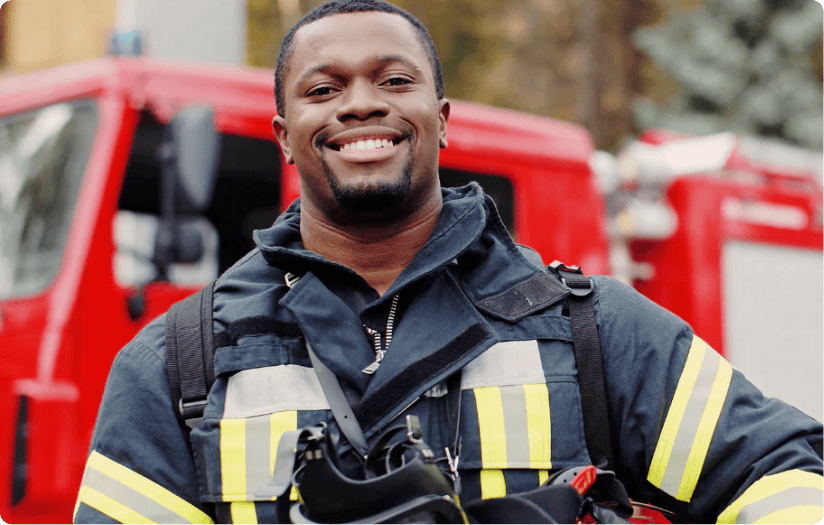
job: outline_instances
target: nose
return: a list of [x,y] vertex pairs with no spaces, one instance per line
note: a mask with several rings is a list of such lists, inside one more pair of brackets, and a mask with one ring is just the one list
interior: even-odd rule
[[376,87],[367,79],[355,79],[346,89],[341,104],[336,111],[339,122],[349,119],[365,120],[375,116],[386,116],[389,111],[389,106],[387,102],[381,98],[380,90]]

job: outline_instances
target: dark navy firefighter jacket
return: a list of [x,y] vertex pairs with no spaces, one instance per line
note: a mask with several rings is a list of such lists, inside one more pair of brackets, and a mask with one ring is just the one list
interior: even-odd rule
[[[214,291],[215,381],[201,426],[192,431],[179,421],[172,406],[165,362],[164,315],[147,326],[117,355],[108,378],[75,511],[75,522],[263,522],[276,520],[275,503],[262,489],[271,478],[281,433],[334,419],[306,351],[306,342],[339,379],[368,440],[404,412],[419,415],[426,443],[437,453],[449,445],[450,421],[442,398],[446,378],[461,368],[461,450],[462,502],[531,490],[546,480],[551,470],[589,464],[569,317],[560,304],[533,309],[528,294],[512,294],[545,270],[531,263],[513,242],[489,199],[475,183],[456,190],[443,190],[443,212],[433,235],[382,298],[356,273],[301,247],[298,200],[268,229],[254,232],[257,247],[218,279]],[[673,510],[692,522],[819,521],[822,516],[822,424],[781,401],[766,397],[696,335],[685,322],[610,277],[595,277],[594,307],[602,345],[604,376],[617,474],[632,498]],[[399,295],[394,335],[380,368],[371,377],[361,371],[376,359],[363,325],[384,331],[392,296]],[[291,289],[284,281],[286,271],[302,277]],[[489,307],[508,297],[504,310]]]

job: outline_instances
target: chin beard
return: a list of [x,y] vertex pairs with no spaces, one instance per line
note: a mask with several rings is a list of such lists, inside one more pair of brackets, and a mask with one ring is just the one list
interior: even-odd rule
[[349,212],[383,212],[399,206],[405,202],[411,192],[411,183],[412,163],[410,162],[405,165],[400,181],[393,183],[362,184],[355,186],[342,186],[327,165],[325,166],[326,176],[336,202],[342,210]]

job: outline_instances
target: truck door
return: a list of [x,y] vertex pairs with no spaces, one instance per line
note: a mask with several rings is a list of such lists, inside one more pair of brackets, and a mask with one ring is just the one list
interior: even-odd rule
[[150,111],[143,111],[140,117],[127,166],[115,220],[115,276],[120,285],[134,288],[129,311],[134,319],[144,317],[150,319],[164,311],[172,301],[182,297],[216,278],[254,247],[252,236],[253,229],[270,227],[281,211],[281,158],[279,150],[273,140],[235,133],[221,133],[217,180],[211,204],[203,214],[181,213],[178,220],[201,238],[203,252],[197,260],[174,264],[169,269],[168,280],[175,287],[156,281],[157,269],[152,260],[154,241],[159,226],[161,163],[158,153],[167,125],[160,122]]
[[65,102],[53,102],[34,109],[0,115],[0,347],[4,355],[0,369],[0,459],[0,515],[46,522],[54,518],[49,509],[31,503],[23,513],[12,514],[12,509],[48,492],[52,503],[70,505],[66,495],[76,490],[71,478],[75,465],[70,456],[77,441],[74,434],[76,388],[72,383],[72,368],[45,351],[49,328],[69,348],[79,332],[71,321],[69,307],[56,311],[55,304],[64,305],[72,298],[60,297],[72,284],[63,269],[65,261],[71,258],[70,232],[81,196],[84,178],[100,123],[101,112],[97,100],[89,98]]

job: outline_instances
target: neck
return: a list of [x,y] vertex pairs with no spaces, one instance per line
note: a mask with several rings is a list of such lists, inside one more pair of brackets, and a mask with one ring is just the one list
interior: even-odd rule
[[432,199],[410,216],[388,223],[376,222],[342,225],[331,220],[317,208],[308,203],[301,206],[300,231],[304,247],[334,262],[351,268],[382,296],[428,240],[438,222],[442,205],[440,192]]

